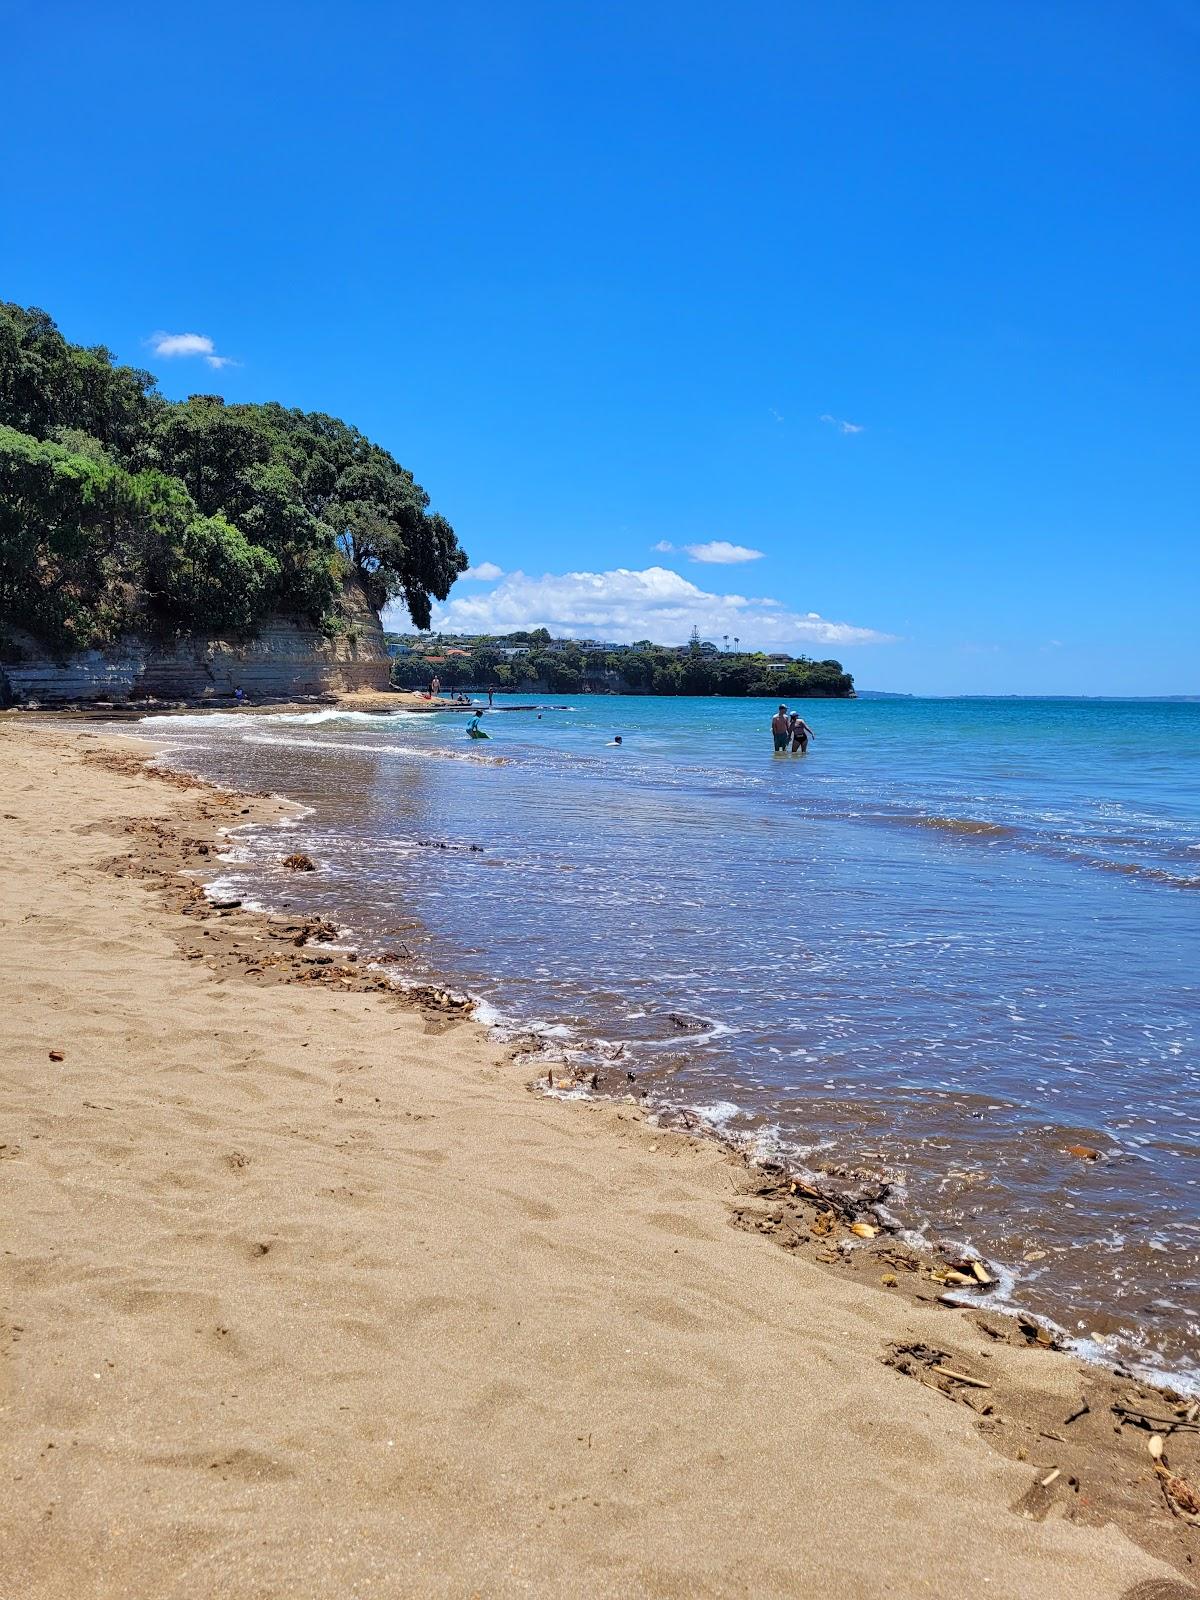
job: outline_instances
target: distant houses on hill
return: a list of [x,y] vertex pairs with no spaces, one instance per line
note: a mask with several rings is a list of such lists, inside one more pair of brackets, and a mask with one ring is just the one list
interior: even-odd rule
[[389,653],[394,657],[416,654],[425,655],[438,652],[446,656],[469,656],[479,649],[488,649],[507,659],[527,656],[534,652],[561,654],[577,651],[585,655],[618,655],[649,651],[680,656],[699,654],[706,657],[725,656],[761,660],[782,666],[808,659],[781,653],[748,652],[723,650],[712,641],[700,639],[679,645],[663,645],[648,641],[624,643],[583,639],[548,637],[545,641],[513,643],[511,635],[445,634],[406,634],[387,633],[386,637]]
[[414,633],[386,635],[394,683],[402,687],[427,688],[436,675],[444,687],[617,694],[778,695],[844,698],[854,696],[853,680],[837,660],[815,661],[805,656],[733,650],[701,638],[696,630],[684,645],[664,645],[645,640],[628,643],[591,639],[553,638],[545,628],[494,635]]

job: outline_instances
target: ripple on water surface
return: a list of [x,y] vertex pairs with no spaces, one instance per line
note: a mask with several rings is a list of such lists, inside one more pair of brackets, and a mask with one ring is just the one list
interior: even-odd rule
[[[409,974],[445,973],[484,999],[505,1026],[540,1029],[616,1089],[648,1089],[666,1109],[691,1107],[725,1135],[790,1154],[849,1182],[886,1174],[904,1224],[968,1243],[1010,1270],[1011,1293],[1108,1352],[1186,1367],[1200,1337],[1200,1065],[1197,1053],[1197,900],[1200,854],[1200,706],[985,702],[829,702],[811,707],[816,739],[805,758],[773,758],[757,702],[603,700],[492,717],[487,750],[466,749],[462,717],[319,711],[149,719],[145,732],[170,739],[170,759],[224,782],[291,793],[314,808],[286,833],[251,830],[230,867],[260,899],[299,902],[345,920],[368,949],[397,951]],[[286,881],[277,858],[300,848],[321,871]]]

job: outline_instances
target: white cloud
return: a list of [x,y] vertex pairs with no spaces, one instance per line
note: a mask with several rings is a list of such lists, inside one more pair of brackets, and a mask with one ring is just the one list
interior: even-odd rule
[[[800,614],[786,611],[777,600],[707,592],[680,575],[659,565],[640,570],[617,569],[605,572],[575,572],[530,576],[516,570],[488,592],[456,594],[448,603],[434,608],[434,628],[461,633],[502,632],[520,628],[546,627],[556,636],[601,638],[623,643],[648,638],[664,643],[685,643],[695,625],[703,637],[719,642],[725,634],[739,636],[744,648],[806,649],[811,646],[838,647],[891,642],[891,636],[870,628],[825,619],[815,612]],[[401,628],[409,626],[400,607],[393,609],[390,623]]]
[[493,562],[483,562],[470,567],[460,575],[461,581],[470,581],[491,582],[504,576],[504,570]]
[[216,352],[213,340],[207,336],[194,333],[173,334],[158,332],[153,335],[149,342],[154,354],[164,358],[200,356],[212,368],[217,369],[238,364],[231,358],[220,355]]
[[840,419],[830,414],[821,414],[820,421],[834,426],[844,435],[854,435],[864,431],[864,425],[857,424],[846,420]]
[[677,548],[688,554],[694,561],[712,564],[734,564],[761,559],[763,552],[721,540],[688,544],[678,548],[668,540],[660,540],[651,547],[654,552],[663,554],[675,552]]
[[737,564],[762,559],[763,552],[747,547],[720,540],[696,544],[689,544],[684,548],[694,561],[711,564]]

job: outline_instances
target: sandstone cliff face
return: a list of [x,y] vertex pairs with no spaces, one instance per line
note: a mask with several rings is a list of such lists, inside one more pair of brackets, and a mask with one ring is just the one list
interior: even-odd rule
[[148,699],[191,700],[229,696],[240,686],[248,696],[276,698],[363,689],[380,690],[388,688],[389,663],[379,619],[358,588],[348,588],[344,605],[352,623],[348,632],[331,639],[304,622],[286,618],[272,618],[252,640],[228,640],[186,635],[164,643],[130,636],[104,651],[81,652],[60,662],[38,652],[32,641],[20,641],[23,659],[0,666],[0,702],[39,705]]

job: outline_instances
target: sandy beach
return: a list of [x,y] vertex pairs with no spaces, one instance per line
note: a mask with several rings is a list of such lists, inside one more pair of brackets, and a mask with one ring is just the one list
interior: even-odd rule
[[[403,1001],[306,925],[211,905],[197,888],[227,827],[279,814],[277,801],[229,796],[144,769],[145,755],[76,722],[0,718],[0,805],[5,843],[0,911],[4,1315],[2,1532],[4,1596],[268,1597],[462,1595],[1061,1597],[1065,1600],[1185,1600],[1200,1531],[1172,1513],[1141,1428],[1113,1418],[1114,1395],[1160,1406],[1152,1392],[1026,1343],[1000,1319],[939,1304],[937,1287],[864,1251],[825,1266],[810,1257],[847,1230],[781,1250],[771,1236],[803,1233],[815,1213],[712,1142],[656,1129],[635,1104],[556,1100],[530,1086],[534,1072],[432,991]],[[1166,1446],[1172,1469],[1198,1479],[1196,1433],[1180,1432]]]

